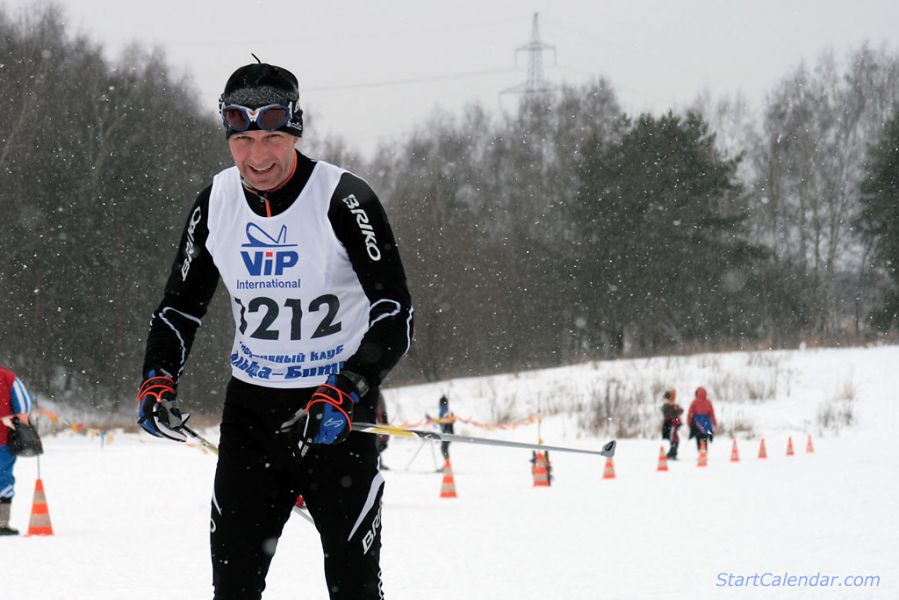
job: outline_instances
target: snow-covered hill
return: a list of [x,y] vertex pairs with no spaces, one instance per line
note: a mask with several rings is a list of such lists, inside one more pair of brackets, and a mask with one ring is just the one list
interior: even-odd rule
[[[745,439],[778,432],[833,434],[854,423],[860,389],[865,386],[866,357],[877,354],[876,350],[834,350],[830,349],[709,354],[609,361],[509,375],[464,379],[388,390],[385,394],[393,421],[418,422],[426,412],[435,416],[439,397],[446,393],[457,416],[485,423],[516,422],[537,414],[546,416],[545,423],[561,424],[563,437],[593,435],[624,437],[658,437],[663,391],[676,388],[680,404],[686,409],[697,386],[704,386],[712,397],[723,433]],[[888,354],[896,349],[885,348],[880,351]]]

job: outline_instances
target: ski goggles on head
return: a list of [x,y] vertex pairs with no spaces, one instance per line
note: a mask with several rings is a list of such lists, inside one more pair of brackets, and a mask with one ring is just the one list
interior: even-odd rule
[[241,105],[233,104],[221,106],[221,114],[224,125],[232,131],[240,132],[247,131],[255,123],[258,129],[266,131],[274,131],[288,124],[293,117],[293,101],[286,105],[272,104],[253,109]]

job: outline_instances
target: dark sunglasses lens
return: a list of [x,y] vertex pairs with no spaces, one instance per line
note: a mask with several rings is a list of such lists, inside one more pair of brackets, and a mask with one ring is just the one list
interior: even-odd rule
[[225,121],[228,127],[236,131],[243,131],[247,130],[250,124],[250,120],[245,111],[235,108],[225,108],[222,112]]
[[260,129],[271,131],[279,128],[286,124],[289,118],[289,110],[285,107],[271,107],[263,110],[258,114],[256,122]]

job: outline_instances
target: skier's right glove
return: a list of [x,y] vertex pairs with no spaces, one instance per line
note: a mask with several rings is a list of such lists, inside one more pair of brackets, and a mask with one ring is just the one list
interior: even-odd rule
[[154,376],[152,372],[149,377],[143,382],[137,395],[138,407],[138,422],[144,430],[154,436],[182,442],[186,442],[186,436],[180,429],[189,420],[189,414],[181,411],[176,398],[175,384],[172,378],[168,376]]

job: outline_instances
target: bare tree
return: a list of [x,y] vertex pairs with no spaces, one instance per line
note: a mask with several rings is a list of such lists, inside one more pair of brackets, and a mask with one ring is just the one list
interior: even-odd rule
[[777,261],[794,269],[807,283],[812,293],[816,316],[812,333],[833,336],[857,323],[854,307],[846,305],[846,273],[860,273],[867,250],[851,226],[859,212],[858,190],[865,148],[884,121],[885,110],[894,105],[899,91],[896,78],[897,57],[884,51],[876,52],[865,45],[841,63],[831,51],[823,53],[811,69],[802,64],[785,78],[769,96],[760,135],[754,139],[751,153],[754,175],[755,229],[771,248]]

